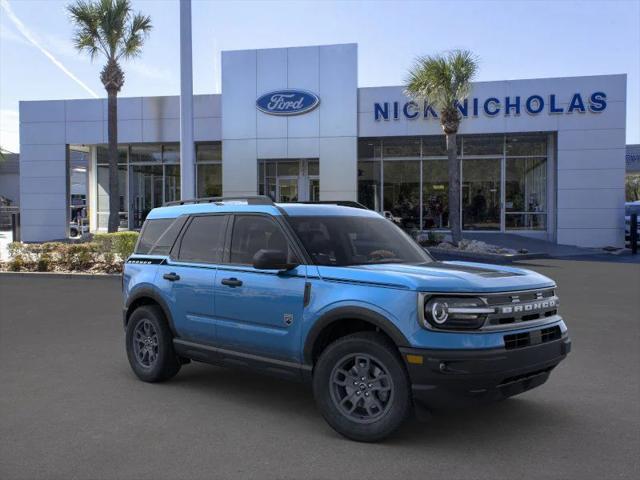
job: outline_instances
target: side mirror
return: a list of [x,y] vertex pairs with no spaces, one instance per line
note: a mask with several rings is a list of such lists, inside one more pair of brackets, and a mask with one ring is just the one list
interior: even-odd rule
[[270,270],[289,270],[296,267],[297,264],[288,262],[287,253],[281,250],[261,249],[256,252],[253,258],[253,267],[257,269]]

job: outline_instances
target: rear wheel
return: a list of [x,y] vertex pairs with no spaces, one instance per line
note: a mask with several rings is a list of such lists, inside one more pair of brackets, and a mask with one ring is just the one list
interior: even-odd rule
[[142,380],[148,382],[158,382],[170,379],[177,374],[181,367],[181,363],[173,348],[172,335],[162,311],[158,306],[146,305],[136,309],[131,315],[127,324],[126,337],[126,349],[129,362],[134,373]]
[[410,384],[406,371],[394,345],[380,334],[372,332],[361,332],[338,339],[324,350],[315,367],[313,380],[314,394],[322,415],[335,430],[346,437],[354,440],[371,442],[383,439],[399,427],[410,413],[411,407]]

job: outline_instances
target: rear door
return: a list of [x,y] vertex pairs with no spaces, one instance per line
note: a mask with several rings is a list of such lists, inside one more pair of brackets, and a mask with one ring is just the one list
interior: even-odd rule
[[179,239],[173,247],[170,258],[159,269],[156,283],[161,290],[172,312],[174,325],[177,334],[181,338],[204,343],[216,343],[214,287],[217,267],[221,261],[229,216],[224,214],[195,215],[188,220]]
[[219,266],[216,279],[216,299],[217,339],[223,347],[262,356],[296,362],[300,360],[299,349],[306,277],[306,268],[303,264],[286,272],[255,269],[252,265],[253,256],[259,249],[281,249],[288,252],[292,261],[296,255],[288,237],[280,224],[272,216],[255,214],[235,214],[230,227],[230,247],[224,263]]

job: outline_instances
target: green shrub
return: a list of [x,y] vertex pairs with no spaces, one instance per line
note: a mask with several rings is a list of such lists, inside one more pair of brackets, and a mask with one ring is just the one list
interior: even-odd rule
[[8,267],[9,271],[18,272],[24,269],[26,265],[22,256],[18,254],[18,255],[13,256],[11,260],[8,263]]
[[112,252],[118,254],[123,260],[129,257],[133,253],[139,234],[136,232],[119,232],[112,234],[114,235],[113,248]]
[[37,271],[42,272],[47,272],[50,270],[51,262],[51,257],[47,254],[45,253],[40,256],[37,262],[36,267]]
[[99,250],[103,253],[111,253],[116,254],[123,260],[132,254],[139,235],[137,232],[123,231],[125,232],[106,233],[102,233],[94,235],[93,240],[99,247]]

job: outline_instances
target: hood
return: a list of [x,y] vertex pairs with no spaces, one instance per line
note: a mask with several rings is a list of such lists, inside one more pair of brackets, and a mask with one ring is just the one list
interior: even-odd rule
[[325,279],[361,283],[376,284],[390,287],[433,292],[488,292],[511,291],[534,289],[554,286],[556,284],[550,279],[533,271],[518,268],[468,262],[453,261],[449,262],[434,262],[420,265],[398,264],[379,264],[344,267],[318,266],[319,274]]

